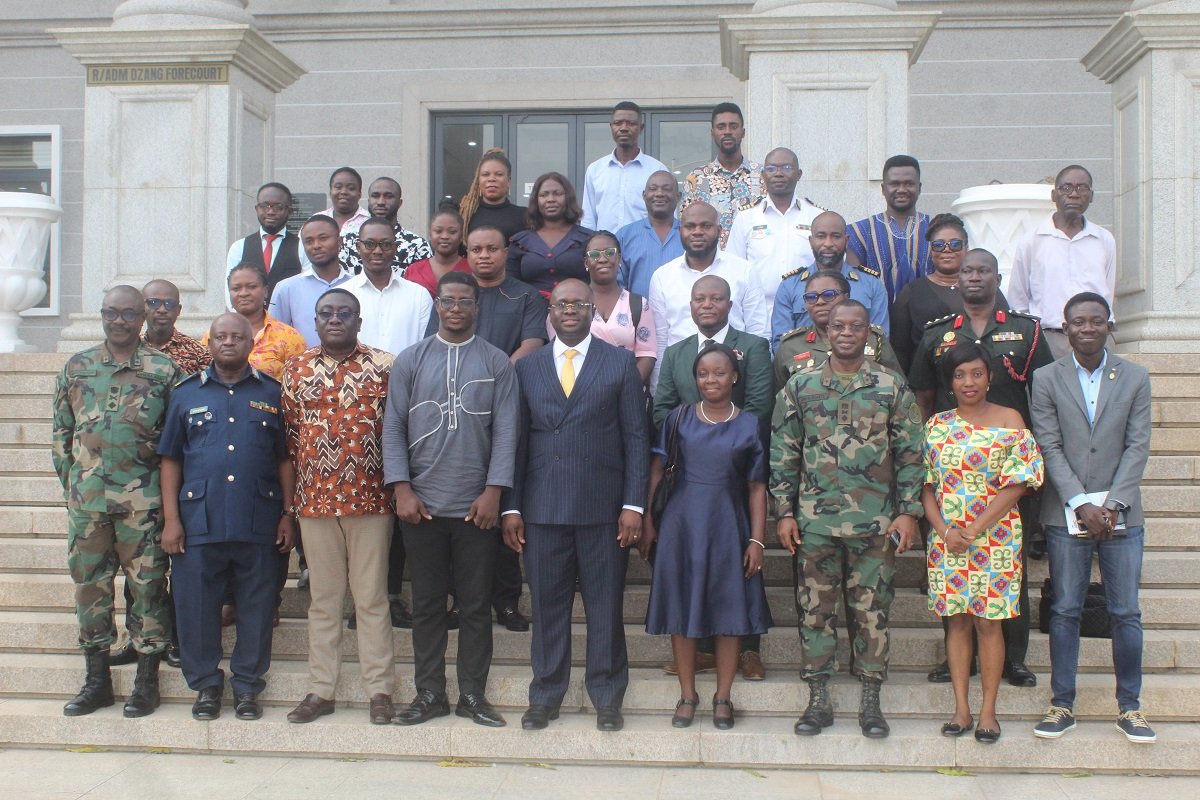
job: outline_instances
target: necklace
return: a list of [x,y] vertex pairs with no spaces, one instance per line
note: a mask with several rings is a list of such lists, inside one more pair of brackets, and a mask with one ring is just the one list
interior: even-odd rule
[[[719,424],[709,418],[704,411],[703,402],[697,405],[699,412],[704,421],[711,425]],[[736,411],[736,406],[732,403],[730,403],[730,409],[729,414],[723,422],[727,422],[732,419]]]
[[895,219],[885,214],[887,225],[889,232],[892,237],[903,241],[907,241],[911,239],[915,231],[916,214],[911,215],[906,222],[903,234],[897,233],[895,229]]

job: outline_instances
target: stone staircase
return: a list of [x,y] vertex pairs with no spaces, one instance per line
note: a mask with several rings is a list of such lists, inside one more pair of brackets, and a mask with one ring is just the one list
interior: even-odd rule
[[[1027,663],[1040,676],[1038,689],[1016,689],[1003,683],[999,702],[1005,737],[994,747],[942,738],[937,729],[953,710],[949,686],[927,684],[924,674],[942,658],[941,631],[917,588],[923,561],[916,553],[901,558],[893,620],[892,672],[882,698],[894,730],[887,740],[866,740],[857,728],[858,684],[843,676],[833,686],[839,721],[820,737],[798,738],[790,729],[807,696],[797,674],[799,651],[788,556],[778,548],[768,549],[764,573],[777,626],[762,642],[769,679],[760,683],[735,682],[738,725],[731,733],[713,730],[702,707],[696,726],[679,732],[667,724],[679,687],[658,668],[670,656],[668,639],[646,635],[641,625],[648,596],[648,569],[636,556],[631,559],[625,614],[632,671],[624,732],[598,733],[582,686],[583,612],[577,601],[573,641],[576,664],[562,719],[542,733],[519,729],[529,676],[529,636],[495,628],[495,656],[488,696],[507,713],[509,727],[492,731],[451,716],[414,728],[368,725],[352,632],[345,639],[347,663],[337,689],[338,713],[307,726],[289,725],[283,715],[306,693],[306,595],[288,581],[261,722],[237,722],[230,711],[213,723],[190,719],[191,694],[178,671],[163,667],[164,707],[147,719],[125,720],[118,706],[81,718],[63,718],[60,706],[80,685],[83,665],[77,650],[71,583],[65,568],[65,512],[49,458],[51,392],[65,355],[0,355],[0,392],[0,745],[71,746],[229,753],[310,754],[380,758],[447,758],[541,762],[798,767],[842,767],[916,770],[949,767],[1019,771],[1093,771],[1200,773],[1200,535],[1194,528],[1200,509],[1200,357],[1180,355],[1137,357],[1153,371],[1155,431],[1144,493],[1149,513],[1142,599],[1146,635],[1143,704],[1161,739],[1152,747],[1130,745],[1112,726],[1115,710],[1108,640],[1082,640],[1077,714],[1083,721],[1077,730],[1058,742],[1037,741],[1029,731],[1049,700],[1048,638],[1034,631]],[[409,631],[394,632],[400,702],[412,694],[411,638]],[[1030,579],[1034,617],[1046,562],[1031,562]],[[129,693],[133,666],[114,670],[118,695]],[[700,694],[709,697],[715,680],[701,675]],[[450,633],[450,659],[456,647],[456,633]]]

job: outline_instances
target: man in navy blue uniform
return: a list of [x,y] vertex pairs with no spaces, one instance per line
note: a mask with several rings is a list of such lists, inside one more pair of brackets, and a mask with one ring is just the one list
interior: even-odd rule
[[247,364],[254,333],[245,318],[228,312],[214,320],[208,337],[213,364],[180,383],[174,391],[159,446],[164,514],[163,549],[172,556],[172,577],[183,672],[189,687],[199,693],[191,711],[196,720],[213,720],[220,715],[224,675],[219,665],[222,655],[220,616],[225,592],[230,591],[238,610],[236,621],[237,639],[230,662],[236,717],[257,720],[262,713],[257,697],[265,687],[264,675],[269,668],[280,553],[287,553],[294,543],[295,523],[290,503],[294,490],[294,470],[288,458],[280,413],[282,389],[277,381]]

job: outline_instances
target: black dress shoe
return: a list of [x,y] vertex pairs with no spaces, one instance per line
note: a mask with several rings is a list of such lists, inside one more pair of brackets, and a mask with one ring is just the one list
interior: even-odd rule
[[458,716],[471,719],[474,723],[489,727],[506,727],[506,721],[492,706],[483,695],[466,694],[460,696],[454,713]]
[[257,699],[257,695],[253,693],[237,693],[235,696],[235,717],[242,720],[256,720],[262,718],[262,709]]
[[207,687],[199,691],[197,698],[192,707],[192,715],[195,720],[202,721],[209,721],[217,719],[220,715],[222,702],[222,687]]
[[350,616],[347,621],[347,628],[350,630],[357,630],[357,623],[356,612],[352,612]]
[[124,645],[117,649],[112,651],[109,657],[108,662],[110,666],[116,666],[132,664],[136,662],[137,658],[137,653],[133,646],[131,641],[127,641]]
[[560,712],[557,706],[553,707],[545,705],[531,705],[522,716],[522,728],[525,730],[540,730],[545,729],[548,725],[549,721],[558,719]]
[[1004,668],[1003,676],[1007,678],[1010,685],[1027,688],[1036,687],[1037,683],[1036,675],[1029,670],[1023,662],[1006,662]]
[[392,627],[396,628],[409,629],[413,628],[413,618],[411,613],[402,600],[398,598],[394,598],[389,600],[389,609]]
[[951,679],[948,663],[944,661],[927,674],[927,680],[932,683],[949,683]]
[[180,650],[177,644],[172,643],[168,647],[164,655],[164,662],[170,667],[179,669],[181,666],[181,657]]
[[459,629],[459,611],[456,605],[448,611],[446,620],[447,630],[455,630]]
[[1045,559],[1047,555],[1047,551],[1046,542],[1039,540],[1029,541],[1026,552],[1027,557],[1039,561]]
[[596,726],[598,730],[605,731],[618,731],[622,729],[624,722],[623,717],[619,709],[615,708],[601,708],[597,710],[597,717]]
[[525,632],[529,630],[529,622],[520,612],[513,608],[507,607],[496,612],[497,622],[513,632]]
[[433,718],[449,715],[450,711],[447,695],[437,694],[429,690],[419,690],[416,696],[407,707],[397,713],[392,719],[393,723],[404,725],[413,725],[420,724]]

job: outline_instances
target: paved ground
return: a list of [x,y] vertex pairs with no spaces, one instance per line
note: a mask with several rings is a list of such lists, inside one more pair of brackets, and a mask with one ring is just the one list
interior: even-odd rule
[[224,800],[233,798],[295,800],[403,797],[407,800],[474,800],[478,798],[520,798],[524,800],[575,798],[693,800],[734,800],[790,798],[809,800],[885,797],[889,800],[927,800],[931,797],[965,796],[986,800],[1127,800],[1138,797],[1200,797],[1200,777],[979,774],[941,774],[934,772],[800,771],[594,766],[553,766],[541,764],[464,764],[373,760],[221,756],[154,753],[12,749],[0,751],[0,785],[10,800],[60,800],[118,798],[125,800]]

